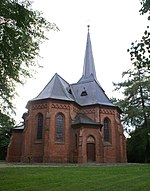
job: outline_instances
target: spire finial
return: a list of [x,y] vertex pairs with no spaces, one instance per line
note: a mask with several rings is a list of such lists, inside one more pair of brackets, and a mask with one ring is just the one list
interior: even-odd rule
[[89,31],[90,25],[87,25],[88,29],[88,33]]

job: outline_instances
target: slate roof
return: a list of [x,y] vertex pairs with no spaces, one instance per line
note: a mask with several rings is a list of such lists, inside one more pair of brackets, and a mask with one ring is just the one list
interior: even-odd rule
[[15,130],[23,130],[24,128],[24,124],[23,123],[19,125],[18,125],[14,128],[12,129]]
[[94,78],[92,81],[90,81],[82,83],[77,83],[72,85],[72,87],[75,97],[76,102],[80,105],[82,106],[98,104],[103,105],[114,106],[109,99],[102,88],[100,86]]
[[37,100],[50,98],[57,99],[61,100],[74,101],[74,99],[72,95],[73,94],[70,94],[68,90],[70,85],[61,77],[56,73],[50,81],[40,93],[37,97],[32,100]]
[[52,99],[56,99],[69,101],[73,101],[82,106],[97,104],[110,106],[114,106],[109,99],[102,88],[97,79],[96,74],[95,66],[93,57],[92,48],[89,31],[88,30],[86,47],[85,54],[84,63],[82,76],[78,82],[73,84],[70,84],[67,82],[61,77],[56,73],[50,81],[36,98],[32,99],[33,100],[38,100],[51,98]]
[[98,122],[96,122],[85,115],[81,113],[80,113],[78,114],[77,114],[75,118],[72,122],[72,125],[86,124],[90,125],[88,124],[93,125],[100,125],[100,123]]

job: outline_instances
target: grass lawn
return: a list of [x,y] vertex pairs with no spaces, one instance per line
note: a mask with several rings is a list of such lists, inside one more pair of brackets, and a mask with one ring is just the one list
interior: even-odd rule
[[150,191],[150,165],[130,165],[128,166],[71,166],[61,167],[63,166],[55,167],[0,167],[0,191]]

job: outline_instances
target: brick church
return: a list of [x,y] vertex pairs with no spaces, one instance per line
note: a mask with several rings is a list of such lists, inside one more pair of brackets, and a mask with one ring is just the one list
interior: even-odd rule
[[78,82],[71,84],[67,82],[60,76],[56,73],[40,93],[38,96],[28,102],[27,105],[28,112],[23,115],[24,125],[14,128],[8,149],[7,154],[7,162],[42,162],[49,163],[58,162],[62,163],[69,162],[81,163],[94,162],[98,163],[117,162],[126,162],[126,140],[123,132],[123,128],[120,119],[121,110],[110,101],[97,79],[89,31],[88,29],[86,48],[82,75]]

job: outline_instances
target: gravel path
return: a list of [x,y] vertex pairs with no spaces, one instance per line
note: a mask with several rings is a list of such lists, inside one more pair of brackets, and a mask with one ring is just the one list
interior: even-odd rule
[[62,167],[60,166],[68,167],[66,166],[70,167],[87,166],[122,166],[133,165],[137,165],[137,163],[83,163],[85,164],[77,163],[12,163],[4,162],[0,162],[0,168],[3,167],[60,167],[58,166]]

